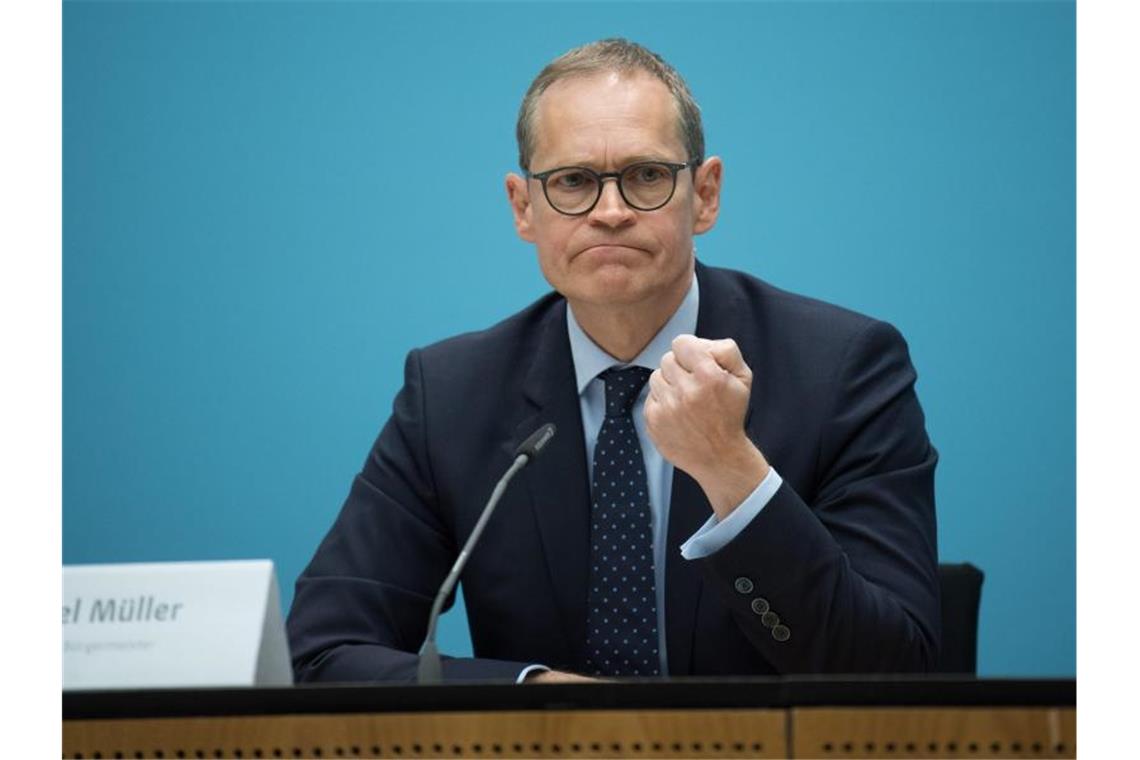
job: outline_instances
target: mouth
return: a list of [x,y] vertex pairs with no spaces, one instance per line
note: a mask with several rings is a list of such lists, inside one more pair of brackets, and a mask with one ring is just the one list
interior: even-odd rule
[[606,257],[614,257],[627,256],[633,254],[644,254],[646,250],[633,246],[607,243],[588,246],[580,251],[578,255],[586,255]]

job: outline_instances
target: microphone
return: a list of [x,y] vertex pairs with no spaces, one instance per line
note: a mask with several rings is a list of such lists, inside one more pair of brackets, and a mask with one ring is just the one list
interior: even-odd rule
[[435,640],[437,624],[444,602],[454,588],[472,550],[511,479],[543,450],[556,433],[556,427],[548,422],[535,431],[515,449],[513,463],[496,485],[482,513],[435,598],[428,621],[427,633],[419,651],[417,682],[421,684],[440,683],[442,679],[441,660]]

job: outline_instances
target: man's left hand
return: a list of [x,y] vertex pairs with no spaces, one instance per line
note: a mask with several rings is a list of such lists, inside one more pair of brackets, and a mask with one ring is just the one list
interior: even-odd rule
[[694,478],[701,486],[718,518],[722,520],[750,495],[769,472],[769,464],[746,435],[743,425],[751,390],[752,374],[733,339],[709,340],[689,335],[677,336],[649,381],[650,391],[645,406],[645,416],[649,434],[662,456]]

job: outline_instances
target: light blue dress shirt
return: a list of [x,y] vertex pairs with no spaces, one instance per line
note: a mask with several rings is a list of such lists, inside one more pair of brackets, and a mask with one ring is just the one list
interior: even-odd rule
[[[579,394],[588,467],[591,483],[595,443],[604,418],[605,402],[605,383],[597,376],[610,367],[639,366],[656,371],[676,336],[696,333],[700,292],[694,275],[691,287],[675,313],[639,355],[628,363],[621,362],[604,351],[584,332],[568,305],[567,312],[567,327]],[[665,630],[665,578],[667,530],[674,468],[656,449],[646,429],[644,408],[649,389],[647,384],[634,404],[632,416],[645,461],[652,527],[660,662],[661,674],[668,675]],[[679,548],[684,558],[690,560],[708,556],[729,543],[765,506],[783,482],[774,469],[770,469],[769,474],[746,499],[722,522],[712,514],[706,523]]]

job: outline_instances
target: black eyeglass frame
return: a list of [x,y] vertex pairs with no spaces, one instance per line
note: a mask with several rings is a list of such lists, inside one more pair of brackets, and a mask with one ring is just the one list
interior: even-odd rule
[[[588,167],[578,166],[563,166],[537,173],[525,172],[527,178],[539,180],[543,189],[544,196],[551,207],[559,213],[568,216],[582,216],[591,212],[600,200],[606,179],[613,179],[624,202],[631,208],[641,211],[655,211],[667,205],[675,194],[678,174],[686,168],[696,169],[701,163],[699,160],[680,163],[665,161],[642,161],[631,164],[616,172],[607,172],[599,173]],[[597,192],[594,201],[584,210],[577,212],[567,212],[562,210],[550,199],[547,187],[547,179],[556,173],[571,169],[581,171],[595,178],[597,182]],[[641,207],[630,201],[625,193],[621,178],[627,172],[646,166],[663,166],[671,171],[672,187],[664,202],[652,207]]]

